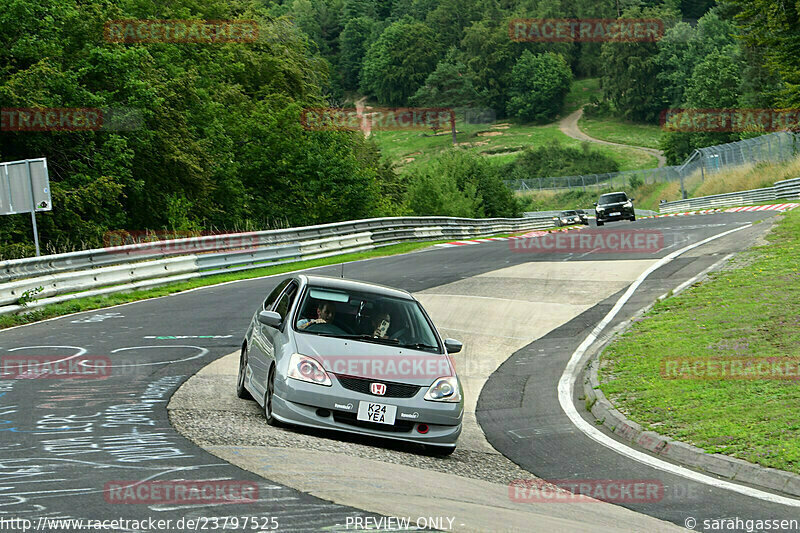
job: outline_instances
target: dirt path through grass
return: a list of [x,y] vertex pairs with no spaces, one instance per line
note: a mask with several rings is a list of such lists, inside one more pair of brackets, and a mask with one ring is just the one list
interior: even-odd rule
[[578,122],[583,113],[583,108],[579,109],[568,115],[559,121],[558,125],[561,132],[574,139],[602,144],[637,149],[654,156],[658,159],[658,166],[662,167],[666,165],[666,159],[661,151],[653,148],[639,147],[597,139],[589,136],[580,130],[578,126]]

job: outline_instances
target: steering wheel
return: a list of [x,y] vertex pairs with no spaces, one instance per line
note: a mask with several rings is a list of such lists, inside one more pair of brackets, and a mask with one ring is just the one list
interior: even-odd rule
[[401,344],[409,344],[408,339],[404,337],[409,334],[409,329],[404,327],[389,335],[389,338],[395,339]]

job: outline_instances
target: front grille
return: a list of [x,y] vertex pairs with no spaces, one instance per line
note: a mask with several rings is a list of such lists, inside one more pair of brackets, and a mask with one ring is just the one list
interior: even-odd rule
[[357,414],[348,412],[338,411],[332,411],[333,415],[334,421],[362,428],[388,432],[405,433],[409,432],[414,428],[414,423],[402,420],[396,420],[394,425],[383,424],[357,420]]
[[371,395],[370,388],[370,383],[382,383],[386,385],[386,393],[382,396],[375,396],[378,398],[386,397],[391,398],[411,398],[417,395],[421,387],[420,386],[391,382],[375,380],[335,374],[338,380],[344,388],[361,393]]

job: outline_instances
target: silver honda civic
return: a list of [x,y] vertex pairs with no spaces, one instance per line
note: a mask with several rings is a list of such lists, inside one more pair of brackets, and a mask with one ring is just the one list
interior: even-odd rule
[[463,392],[451,355],[461,350],[461,343],[452,339],[442,339],[421,304],[408,292],[371,283],[321,276],[298,275],[282,280],[252,317],[241,349],[237,393],[240,398],[255,399],[263,409],[267,423],[271,425],[289,424],[356,433],[419,443],[435,454],[447,455],[453,452],[462,427],[463,409]]

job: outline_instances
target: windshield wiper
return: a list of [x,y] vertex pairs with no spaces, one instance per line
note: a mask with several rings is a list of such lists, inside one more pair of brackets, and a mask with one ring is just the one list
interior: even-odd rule
[[423,343],[414,343],[412,344],[401,344],[400,347],[414,349],[427,349],[438,350],[438,346],[434,346]]
[[397,339],[376,337],[371,335],[362,334],[360,335],[339,335],[338,337],[342,338],[360,340],[372,342],[398,344],[399,342]]

